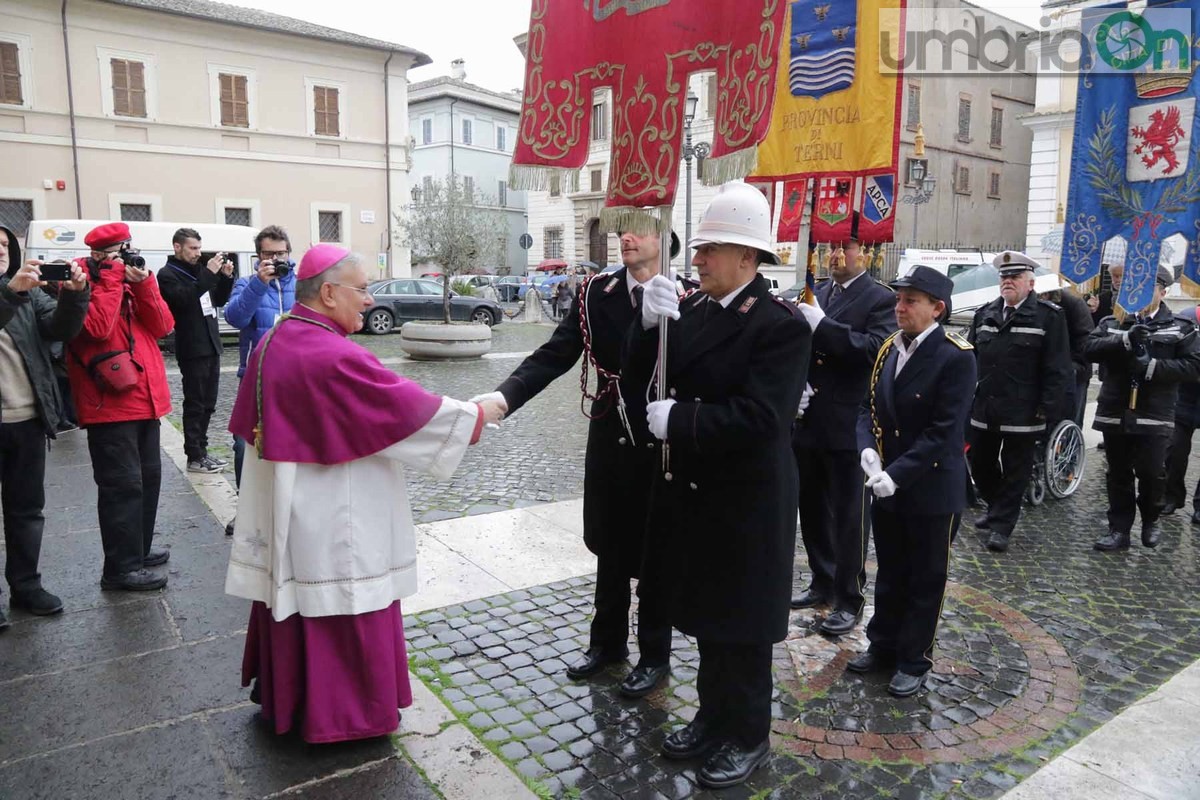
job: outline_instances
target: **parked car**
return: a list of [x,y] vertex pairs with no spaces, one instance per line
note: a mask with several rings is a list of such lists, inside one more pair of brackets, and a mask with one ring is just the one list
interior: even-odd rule
[[[392,279],[372,283],[368,289],[375,302],[372,306],[363,311],[364,331],[373,334],[386,334],[405,322],[416,320],[439,321],[443,319],[443,286],[435,281],[422,279]],[[504,316],[498,303],[478,297],[468,296],[450,291],[451,319],[455,321],[469,321],[491,326],[503,322]]]
[[559,276],[549,275],[540,275],[532,278],[519,286],[517,299],[523,301],[530,287],[535,287],[545,301],[549,299],[548,290],[548,283],[550,279]]
[[499,299],[503,302],[513,302],[518,299],[520,287],[527,282],[527,277],[523,275],[510,275],[497,278],[493,284],[497,292]]
[[[985,264],[963,270],[951,276],[954,286],[951,302],[952,306],[952,320],[956,322],[969,322],[976,310],[999,297],[1000,293],[998,272],[992,264]],[[1061,288],[1061,284],[1058,273],[1043,266],[1034,270],[1035,280],[1035,292],[1039,294]]]

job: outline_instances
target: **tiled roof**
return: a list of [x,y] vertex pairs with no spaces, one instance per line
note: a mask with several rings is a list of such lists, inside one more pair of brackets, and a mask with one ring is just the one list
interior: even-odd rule
[[412,83],[408,87],[409,95],[421,91],[443,89],[439,92],[435,91],[429,96],[439,96],[443,94],[449,94],[451,89],[457,88],[465,91],[483,94],[497,99],[507,104],[515,103],[519,105],[521,101],[520,91],[506,92],[499,92],[448,76],[440,76],[435,78]]

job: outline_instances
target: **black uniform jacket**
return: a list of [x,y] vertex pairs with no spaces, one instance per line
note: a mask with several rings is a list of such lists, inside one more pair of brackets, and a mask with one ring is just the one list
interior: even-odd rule
[[160,291],[175,320],[175,352],[178,360],[220,355],[222,350],[217,317],[203,314],[200,297],[207,292],[214,308],[220,308],[229,301],[235,279],[220,272],[212,273],[202,261],[193,266],[171,256],[157,274]]
[[872,366],[882,342],[895,330],[895,293],[865,273],[854,280],[838,299],[830,301],[834,281],[828,279],[815,289],[816,299],[826,314],[813,333],[812,354],[807,382],[814,392],[803,417],[797,424],[794,439],[797,446],[816,449],[856,451],[855,425],[859,406],[866,393]]
[[[766,280],[759,275],[725,309],[698,292],[681,302],[681,320],[670,322],[667,367],[669,394],[675,401],[668,423],[671,480],[666,480],[656,462],[650,535],[663,536],[672,578],[672,624],[685,633],[713,641],[755,643],[782,641],[787,631],[796,528],[797,468],[791,445],[791,429],[807,373],[812,333],[794,305],[771,296]],[[657,351],[657,330],[642,331],[639,325],[631,329],[624,374],[652,375]]]
[[920,344],[897,377],[896,373],[898,335],[887,341],[877,363],[868,395],[861,405],[857,424],[858,448],[879,450],[884,469],[898,486],[893,497],[874,500],[876,507],[891,511],[925,515],[959,513],[966,503],[965,433],[976,376],[976,362],[969,343],[939,326]]
[[[1127,333],[1137,320],[1132,314],[1122,323],[1112,316],[1103,319],[1089,337],[1085,347],[1088,358],[1101,364],[1103,375],[1093,427],[1097,430],[1144,434],[1170,432],[1173,428],[1178,385],[1200,379],[1200,342],[1196,323],[1184,316],[1174,317],[1164,302],[1147,325],[1152,331],[1148,347],[1151,360],[1144,370],[1139,366],[1127,345]],[[1138,387],[1135,407],[1130,409],[1132,392],[1135,381]]]
[[[1193,429],[1200,427],[1200,382],[1184,382],[1179,384],[1175,413],[1175,423]],[[1182,323],[1196,324],[1200,319],[1200,305],[1177,315],[1178,320]]]
[[1000,297],[979,309],[974,317],[967,339],[976,347],[979,380],[970,420],[971,427],[1003,433],[1042,433],[1048,423],[1063,415],[1065,395],[1074,377],[1070,356],[1070,346],[1064,312],[1058,306],[1031,293],[1012,315],[1008,322],[1003,322],[1004,299]]
[[[584,535],[586,547],[598,556],[617,558],[631,577],[637,575],[641,562],[652,467],[656,458],[646,421],[645,374],[634,381],[624,376],[619,381],[633,435],[632,440],[619,418],[615,393],[591,404],[584,479]],[[634,307],[626,283],[625,267],[614,273],[597,275],[582,285],[571,308],[547,342],[526,358],[499,387],[512,414],[556,379],[577,366],[584,349],[583,324],[590,330],[592,354],[598,367],[614,375],[620,374],[622,345],[632,324],[640,325],[640,316]],[[598,386],[594,375],[590,377],[589,392],[596,395],[610,380],[600,376]]]

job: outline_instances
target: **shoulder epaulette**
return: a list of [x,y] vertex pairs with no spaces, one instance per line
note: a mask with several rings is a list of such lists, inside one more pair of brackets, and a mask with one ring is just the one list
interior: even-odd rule
[[772,299],[778,304],[786,308],[791,315],[797,317],[801,316],[797,304],[776,295],[772,295]]
[[1038,298],[1038,303],[1049,307],[1055,310],[1061,310],[1061,306],[1049,300],[1041,298]]
[[974,349],[973,345],[959,334],[954,332],[946,331],[946,339],[949,341],[961,350],[969,351]]

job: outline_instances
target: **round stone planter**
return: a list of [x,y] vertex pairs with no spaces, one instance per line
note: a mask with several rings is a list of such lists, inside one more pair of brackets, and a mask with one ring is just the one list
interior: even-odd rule
[[478,358],[490,351],[492,334],[491,327],[481,324],[452,324],[417,322],[408,322],[401,327],[401,347],[411,358],[419,360],[458,360]]

